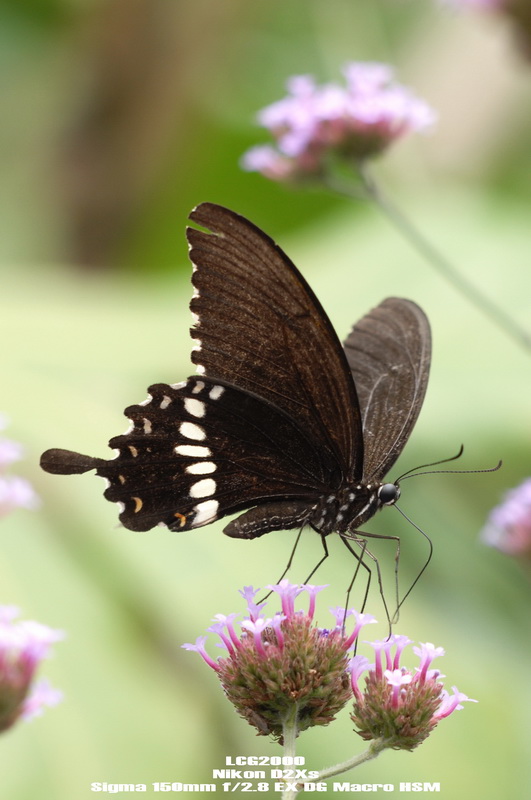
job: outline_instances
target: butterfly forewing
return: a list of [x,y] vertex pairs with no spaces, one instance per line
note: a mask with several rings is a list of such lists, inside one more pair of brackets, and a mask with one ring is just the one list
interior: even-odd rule
[[423,403],[428,381],[431,353],[431,337],[429,323],[423,311],[414,303],[406,299],[388,298],[355,325],[344,344],[345,350],[357,391],[361,410],[364,442],[363,482],[381,481],[397,459],[411,433]]
[[191,259],[195,267],[193,278],[195,295],[190,306],[197,321],[191,332],[196,344],[191,358],[207,376],[230,382],[263,398],[291,416],[343,471],[362,477],[363,448],[358,400],[342,346],[323,308],[296,267],[272,240],[246,219],[220,206],[204,203],[192,212],[191,219],[212,232],[187,229]]

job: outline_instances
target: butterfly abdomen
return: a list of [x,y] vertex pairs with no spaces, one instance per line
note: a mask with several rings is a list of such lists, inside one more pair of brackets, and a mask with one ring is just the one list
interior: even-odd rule
[[280,500],[255,507],[242,514],[236,519],[230,522],[224,529],[224,533],[232,538],[252,539],[263,535],[273,530],[286,530],[303,526],[307,523],[312,512],[312,508],[303,501],[284,501]]

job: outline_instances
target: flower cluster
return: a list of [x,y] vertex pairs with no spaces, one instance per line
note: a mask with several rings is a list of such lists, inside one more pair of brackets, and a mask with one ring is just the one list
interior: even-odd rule
[[53,629],[34,621],[25,621],[13,622],[20,612],[14,606],[0,606],[0,731],[8,730],[19,718],[28,719],[41,713],[44,705],[52,706],[58,703],[62,697],[61,692],[52,688],[45,680],[33,685],[36,671],[40,663],[48,654],[51,645],[64,637],[63,632]]
[[[412,750],[426,739],[441,719],[450,715],[453,711],[462,709],[461,703],[471,699],[454,688],[451,696],[440,681],[441,673],[437,670],[430,669],[431,661],[444,654],[444,649],[427,642],[412,649],[420,660],[420,665],[413,673],[399,664],[403,649],[412,642],[406,636],[392,635],[387,640],[370,643],[375,651],[375,662],[372,666],[364,656],[355,656],[351,663],[352,688],[355,696],[354,710],[351,716],[359,735],[366,740],[378,740],[381,748]],[[358,683],[360,676],[368,670],[364,692],[360,690]]]
[[288,95],[259,112],[258,121],[274,136],[275,144],[255,147],[245,153],[242,160],[243,169],[260,172],[269,178],[280,181],[308,176],[315,177],[324,172],[332,158],[358,162],[381,153],[390,143],[409,132],[422,130],[434,124],[435,115],[425,102],[417,98],[406,88],[396,83],[391,67],[383,64],[353,62],[345,66],[346,87],[331,83],[318,86],[310,75],[292,77],[287,83]]
[[507,492],[501,504],[493,509],[481,533],[482,540],[487,544],[507,554],[517,556],[531,556],[531,478],[527,478],[520,486]]
[[[439,671],[430,669],[431,661],[445,652],[429,643],[413,648],[421,663],[414,674],[399,665],[402,652],[411,641],[405,636],[392,635],[387,640],[370,643],[375,652],[375,664],[360,654],[349,659],[348,650],[357,647],[360,632],[365,625],[376,622],[373,616],[339,608],[330,609],[336,621],[331,630],[319,628],[314,621],[316,596],[325,586],[294,585],[283,579],[278,585],[266,587],[280,596],[282,611],[269,618],[263,614],[264,603],[258,605],[253,601],[257,591],[247,586],[241,593],[247,602],[248,616],[241,621],[239,634],[235,628],[235,614],[216,616],[215,622],[208,630],[218,635],[226,655],[215,660],[205,650],[206,635],[199,637],[194,644],[183,644],[184,649],[196,651],[216,673],[228,698],[241,716],[257,729],[259,735],[271,735],[282,742],[290,726],[295,735],[312,726],[328,724],[349,700],[354,697],[354,709],[351,716],[362,739],[372,740],[377,752],[385,748],[413,750],[426,738],[438,723],[469,699],[454,687],[452,696],[443,687]],[[310,595],[308,611],[295,610],[295,600],[303,593]],[[358,684],[363,672],[367,672],[365,690],[361,690]],[[344,628],[353,616],[355,622],[350,633]]]
[[[296,585],[284,580],[277,585],[266,587],[279,595],[283,611],[267,618],[261,613],[265,604],[255,605],[254,600],[257,591],[247,586],[241,593],[247,602],[249,615],[240,623],[241,633],[237,634],[234,625],[235,614],[217,615],[215,623],[208,630],[219,635],[228,656],[214,661],[205,650],[206,637],[199,637],[195,644],[182,645],[187,649],[197,651],[217,673],[226,694],[240,715],[256,728],[259,735],[272,735],[282,742],[285,724],[292,724],[298,733],[312,726],[328,724],[351,697],[348,650],[354,645],[362,626],[376,621],[372,616],[338,608],[333,610],[336,625],[331,629],[320,629],[314,622],[316,594],[326,587],[309,585]],[[295,599],[304,592],[309,595],[309,611],[295,611]],[[343,630],[345,619],[353,615],[357,618],[354,628],[348,636]]]
[[[33,509],[38,508],[39,500],[29,482],[19,477],[5,474],[8,467],[14,462],[20,459],[24,453],[22,447],[18,442],[2,437],[0,441],[0,517],[5,516],[18,507]],[[0,416],[0,430],[6,426],[6,420]]]

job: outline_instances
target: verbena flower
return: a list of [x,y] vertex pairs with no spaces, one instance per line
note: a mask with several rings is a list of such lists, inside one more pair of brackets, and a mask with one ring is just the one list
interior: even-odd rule
[[281,181],[309,176],[314,177],[325,171],[331,158],[358,161],[379,155],[392,142],[410,132],[424,130],[435,122],[435,113],[425,102],[414,96],[412,92],[395,81],[392,68],[384,64],[354,62],[346,64],[344,71],[346,86],[330,83],[318,85],[310,75],[291,77],[287,83],[288,95],[259,112],[258,120],[273,136],[275,144],[255,147],[246,152],[242,159],[243,169],[258,171],[271,179]]
[[[194,644],[184,644],[183,648],[198,652],[209,666],[216,671],[226,695],[241,716],[257,729],[259,735],[271,735],[282,742],[285,723],[295,724],[297,734],[311,726],[328,724],[351,697],[348,650],[353,646],[363,626],[376,621],[371,615],[334,609],[335,625],[330,629],[321,629],[314,622],[315,598],[324,586],[290,584],[286,579],[277,585],[266,587],[275,593],[281,602],[281,611],[267,618],[262,612],[264,604],[256,605],[253,601],[257,591],[247,586],[241,593],[247,601],[249,616],[241,620],[239,633],[235,628],[235,614],[216,616],[216,621],[208,630],[220,636],[226,655],[215,660],[205,650],[206,636],[199,637]],[[309,595],[308,611],[296,610],[296,603],[302,594]],[[347,633],[343,631],[344,619],[353,615],[357,618],[354,629]]]
[[[23,448],[19,443],[4,437],[0,437],[0,517],[5,516],[15,509],[21,507],[33,510],[39,506],[39,499],[28,481],[22,478],[5,474],[6,469],[14,462],[20,459],[23,454]],[[6,419],[0,415],[0,430],[6,426]]]
[[49,654],[50,646],[65,637],[62,631],[52,629],[35,621],[14,621],[20,612],[13,606],[0,606],[0,731],[8,730],[19,718],[28,719],[41,713],[44,705],[54,706],[62,699],[62,693],[51,687],[47,681],[34,682],[35,674],[40,662]]
[[492,510],[480,535],[483,542],[507,554],[517,556],[523,555],[531,557],[531,478],[528,478],[517,487],[507,492],[501,504]]
[[[378,740],[380,749],[386,748],[412,750],[424,741],[440,721],[462,707],[461,703],[470,699],[452,686],[452,695],[445,690],[441,681],[442,675],[438,670],[430,669],[432,661],[437,657],[444,655],[444,650],[428,642],[412,649],[421,661],[414,673],[399,664],[403,649],[412,642],[406,636],[392,635],[386,640],[371,643],[375,653],[375,663],[371,666],[363,656],[356,656],[351,663],[352,688],[355,696],[354,712],[350,715],[356,727],[356,732],[365,740]],[[364,690],[360,689],[358,682],[363,672],[367,672]]]

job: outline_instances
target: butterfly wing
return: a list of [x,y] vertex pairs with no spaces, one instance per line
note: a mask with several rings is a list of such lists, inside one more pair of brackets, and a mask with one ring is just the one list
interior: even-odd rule
[[273,529],[293,527],[308,517],[317,498],[339,486],[342,477],[325,458],[326,454],[300,429],[292,418],[273,405],[250,393],[205,377],[193,377],[176,386],[157,384],[150,387],[148,400],[125,410],[132,424],[128,433],[112,438],[109,444],[118,451],[114,460],[98,459],[63,450],[49,450],[42,456],[41,464],[47,471],[57,474],[81,473],[93,469],[109,483],[104,497],[121,505],[120,522],[131,530],[146,531],[161,523],[175,530],[186,530],[203,526],[219,518],[250,506],[268,504],[267,512],[252,516],[251,523],[229,524],[229,535],[252,538]]
[[119,520],[132,530],[147,530],[161,523],[175,530],[185,530],[202,526],[241,509],[274,500],[296,499],[301,501],[295,508],[296,516],[309,513],[316,498],[325,491],[330,481],[330,464],[323,462],[323,454],[286,414],[257,396],[211,379],[193,376],[185,383],[174,387],[162,384],[150,387],[150,402],[128,408],[125,412],[134,424],[129,432],[111,440],[110,445],[118,450],[118,458],[97,464],[97,473],[110,481],[104,497],[124,505]]
[[361,477],[363,466],[363,447],[359,403],[343,348],[324,310],[304,278],[286,255],[268,236],[246,219],[218,205],[203,202],[189,217],[211,233],[189,228],[187,234],[194,271],[192,280],[196,291],[190,306],[197,322],[190,332],[196,343],[191,356],[199,371],[212,378],[227,381],[263,398],[293,418],[342,470]]
[[41,459],[42,468],[55,473],[80,473],[92,469],[110,482],[104,496],[123,505],[120,520],[131,530],[147,530],[161,523],[179,531],[199,527],[234,511],[258,506],[262,510],[229,524],[227,534],[250,539],[270,530],[291,527],[306,520],[319,498],[339,487],[347,472],[362,477],[363,454],[360,409],[345,353],[322,307],[298,270],[270,238],[247,220],[220,206],[202,203],[190,217],[212,233],[188,229],[195,292],[190,306],[197,322],[191,331],[195,344],[192,355],[200,374],[177,386],[151,386],[148,401],[125,410],[133,425],[130,431],[109,441],[119,454],[109,462],[62,450],[48,450]]
[[427,386],[431,357],[431,338],[429,322],[423,311],[413,301],[397,298],[388,298],[355,325],[343,345],[356,387],[361,410],[364,444],[364,482],[381,481],[398,457],[410,435],[422,406]]

